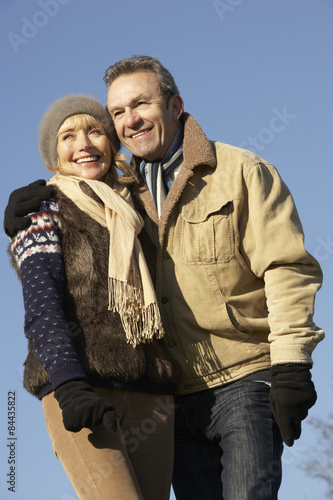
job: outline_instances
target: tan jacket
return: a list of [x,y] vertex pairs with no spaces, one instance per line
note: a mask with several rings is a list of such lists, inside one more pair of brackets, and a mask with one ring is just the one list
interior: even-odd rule
[[312,363],[311,353],[324,334],[313,322],[314,297],[322,282],[322,274],[319,264],[304,248],[302,227],[291,194],[274,167],[251,152],[217,142],[209,142],[198,124],[190,115],[184,114],[184,163],[170,190],[159,222],[151,195],[142,181],[134,189],[133,194],[147,212],[145,229],[159,248],[157,264],[157,291],[169,350],[183,368],[183,376],[177,390],[182,394],[191,393],[238,379],[274,364],[285,363]]

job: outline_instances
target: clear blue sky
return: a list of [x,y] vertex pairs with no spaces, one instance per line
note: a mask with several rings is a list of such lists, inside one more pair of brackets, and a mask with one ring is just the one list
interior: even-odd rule
[[[10,192],[15,188],[47,175],[37,149],[38,126],[45,109],[56,99],[68,93],[88,93],[105,102],[105,87],[102,79],[106,68],[119,59],[136,54],[155,55],[173,73],[185,103],[185,109],[197,119],[209,138],[254,150],[276,166],[293,193],[305,229],[307,249],[319,259],[326,280],[316,299],[316,321],[327,333],[326,339],[315,350],[313,375],[319,399],[309,416],[326,417],[332,410],[333,343],[331,329],[333,247],[332,210],[332,90],[333,5],[331,0],[227,0],[218,2],[202,0],[0,0],[1,99],[2,129],[0,201],[2,214]],[[27,350],[23,332],[23,313],[21,289],[6,256],[7,239],[0,226],[1,293],[0,426],[0,497],[4,500],[75,500],[76,496],[64,472],[53,454],[44,423],[41,404],[22,389],[22,364]],[[320,500],[325,498],[325,484],[304,475],[299,465],[317,443],[312,426],[304,424],[302,437],[293,448],[286,450],[284,457],[284,475],[279,500]],[[16,393],[17,438],[16,445],[16,494],[7,491],[8,456],[7,395],[10,390]]]

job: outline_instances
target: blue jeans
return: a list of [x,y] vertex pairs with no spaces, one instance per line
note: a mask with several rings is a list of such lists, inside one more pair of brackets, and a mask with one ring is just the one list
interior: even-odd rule
[[270,387],[267,383],[248,380],[241,380],[216,388],[178,397],[174,400],[176,405],[175,424],[175,457],[173,487],[177,500],[275,500],[281,483],[281,459],[283,447],[281,435],[272,415],[269,398]]

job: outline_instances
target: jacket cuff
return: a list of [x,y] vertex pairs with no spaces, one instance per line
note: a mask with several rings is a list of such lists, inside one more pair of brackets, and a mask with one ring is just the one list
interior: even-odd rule
[[271,365],[286,364],[300,364],[313,365],[313,361],[311,356],[311,352],[303,346],[293,346],[289,345],[281,346],[275,346],[271,345],[270,353],[271,359]]

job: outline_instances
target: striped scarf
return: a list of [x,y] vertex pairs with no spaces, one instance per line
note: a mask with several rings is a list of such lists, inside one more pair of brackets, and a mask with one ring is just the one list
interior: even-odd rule
[[159,217],[160,217],[167,194],[183,162],[183,144],[184,128],[182,123],[175,136],[164,157],[161,161],[150,163],[142,159],[140,163],[140,172],[152,195]]

